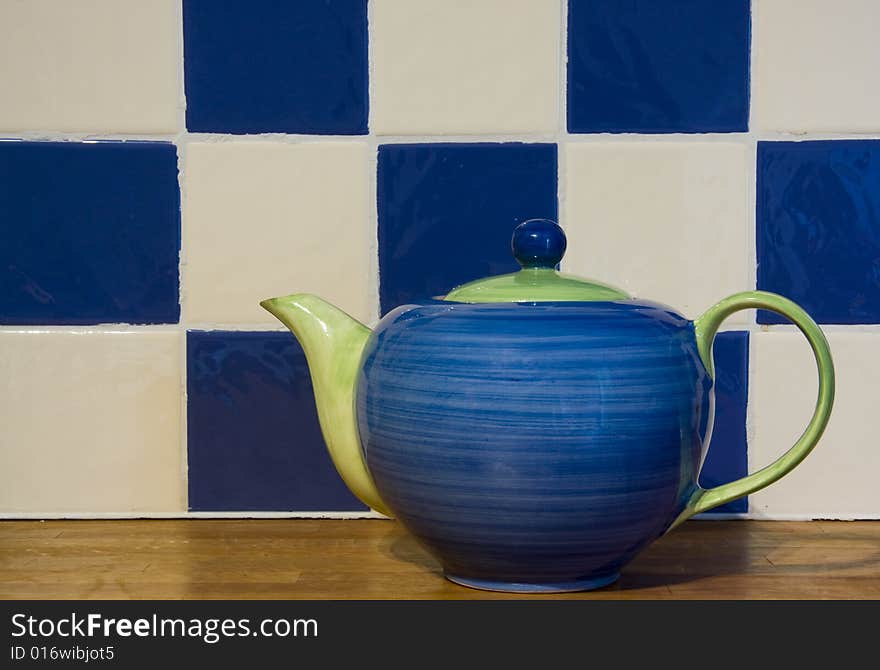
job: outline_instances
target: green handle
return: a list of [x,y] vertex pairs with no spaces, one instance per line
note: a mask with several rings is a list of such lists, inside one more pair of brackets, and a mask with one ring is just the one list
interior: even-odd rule
[[827,340],[818,326],[805,311],[792,301],[776,294],[762,291],[747,291],[730,296],[709,309],[695,321],[695,331],[699,354],[708,373],[714,378],[712,348],[717,331],[724,319],[736,312],[751,308],[767,309],[785,317],[795,324],[809,341],[818,367],[819,381],[818,397],[813,415],[807,427],[794,446],[770,465],[748,476],[714,488],[706,489],[698,488],[689,501],[685,509],[671,527],[675,527],[689,517],[762,489],[783,477],[801,462],[814,448],[824,431],[829,419],[833,403],[835,388],[835,379],[833,363]]

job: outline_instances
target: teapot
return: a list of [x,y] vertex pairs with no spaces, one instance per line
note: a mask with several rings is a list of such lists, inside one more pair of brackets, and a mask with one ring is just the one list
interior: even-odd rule
[[[321,430],[334,465],[353,494],[372,509],[396,518],[441,562],[446,578],[463,586],[489,590],[542,593],[587,590],[610,584],[641,549],[692,516],[761,489],[786,475],[812,451],[826,427],[834,399],[834,369],[827,341],[816,323],[793,301],[765,291],[745,291],[723,299],[692,322],[663,304],[634,298],[616,287],[556,271],[567,246],[564,231],[554,222],[537,218],[518,225],[512,235],[512,252],[522,268],[518,272],[476,280],[453,289],[446,296],[396,307],[371,329],[314,295],[294,294],[259,303],[292,330],[304,349],[312,378]],[[772,310],[790,319],[809,341],[819,369],[817,408],[799,440],[774,463],[741,479],[707,490],[697,484],[714,425],[713,340],[724,318],[747,307]]]

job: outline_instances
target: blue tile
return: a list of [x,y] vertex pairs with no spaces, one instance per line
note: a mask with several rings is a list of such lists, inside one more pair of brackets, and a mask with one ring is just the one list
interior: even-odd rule
[[110,142],[90,143],[0,141],[0,324],[90,324],[120,322],[140,324],[177,322],[179,317],[178,272],[180,237],[180,209],[176,149],[172,144],[145,142]]
[[207,0],[183,0],[186,124],[189,131],[229,133],[365,134],[367,130],[368,103],[367,84],[367,19],[366,0],[298,0],[294,3],[274,0],[227,1]]
[[659,2],[648,0],[569,0],[568,33],[568,128],[571,133],[663,133],[734,132],[747,130],[749,111],[749,77],[750,11],[749,0],[666,0]]
[[481,277],[514,271],[519,268],[511,253],[510,241],[513,230],[518,223],[531,218],[557,218],[557,149],[555,144],[409,144],[380,146],[378,158],[378,187],[380,295],[382,313],[404,303],[445,294],[455,286]]
[[303,352],[291,334],[279,332],[190,331],[187,335],[187,354],[189,505],[193,511],[361,511],[367,509],[347,489],[332,465],[320,432],[309,373]]
[[[714,358],[716,371],[715,406],[715,423],[708,453],[700,475],[700,485],[707,488],[721,485],[746,476],[748,472],[746,421],[746,410],[748,395],[748,332],[740,331],[718,333],[714,346]],[[708,514],[748,512],[748,498],[742,498],[717,508]]]
[[[759,142],[757,158],[757,287],[785,295],[798,303],[820,323],[851,324],[880,324],[880,140],[848,140],[844,141]],[[758,323],[785,323],[785,319],[764,310],[758,312]]]

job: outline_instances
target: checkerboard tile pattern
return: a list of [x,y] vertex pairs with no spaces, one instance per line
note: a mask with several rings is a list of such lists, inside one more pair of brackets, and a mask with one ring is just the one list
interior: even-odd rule
[[[0,515],[370,515],[345,488],[324,451],[302,350],[257,304],[263,298],[298,291],[320,293],[368,324],[401,302],[431,298],[475,277],[512,271],[509,232],[524,218],[557,218],[570,237],[563,270],[622,285],[634,294],[672,305],[692,319],[729,292],[757,288],[780,292],[801,303],[826,328],[838,366],[839,399],[826,437],[804,465],[782,483],[717,511],[771,518],[880,518],[876,481],[880,468],[869,416],[880,351],[880,168],[880,91],[872,85],[878,53],[870,27],[880,21],[880,6],[867,0],[750,0],[698,1],[527,0],[450,3],[437,0],[304,0],[295,3],[193,0],[83,0],[75,5],[41,0],[0,6],[0,43],[13,67],[0,68],[6,101],[0,114]],[[808,347],[794,328],[762,312],[738,314],[716,341],[716,415],[713,440],[700,476],[703,486],[717,485],[764,466],[794,442],[809,415],[816,387]]]

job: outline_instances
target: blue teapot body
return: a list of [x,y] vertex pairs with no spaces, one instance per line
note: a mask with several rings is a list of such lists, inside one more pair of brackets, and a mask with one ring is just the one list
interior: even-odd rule
[[508,590],[553,591],[589,588],[613,581],[624,564],[675,521],[694,491],[712,411],[712,381],[701,361],[692,323],[660,304],[633,302],[506,304],[480,305],[440,302],[399,307],[382,320],[365,347],[357,393],[358,426],[368,468],[392,513],[440,559],[448,578],[467,585]]

